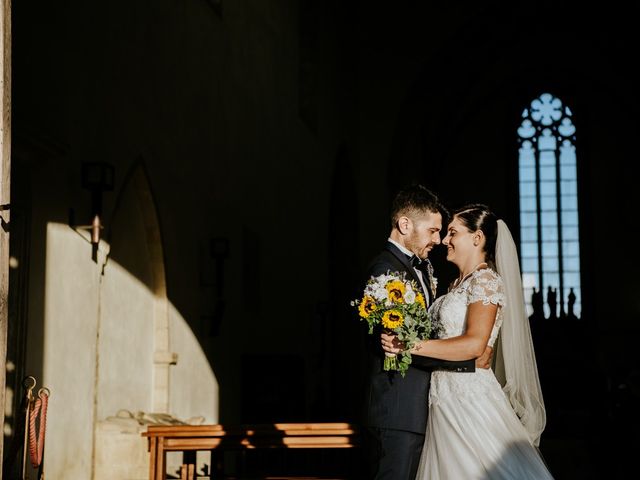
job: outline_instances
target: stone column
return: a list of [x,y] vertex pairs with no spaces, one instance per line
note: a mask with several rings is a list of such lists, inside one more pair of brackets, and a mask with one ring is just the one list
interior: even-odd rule
[[[11,106],[11,0],[0,0],[0,38],[2,57],[0,64],[0,92],[2,109],[0,117],[0,245],[0,426],[4,426],[4,419],[6,364],[6,352],[8,305],[9,232],[8,230],[9,218],[10,188],[10,146],[11,132],[10,128]],[[0,433],[0,479],[2,476],[3,440],[4,436]]]

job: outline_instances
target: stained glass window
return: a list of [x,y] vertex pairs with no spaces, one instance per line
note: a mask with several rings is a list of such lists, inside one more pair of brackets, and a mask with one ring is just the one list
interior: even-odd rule
[[525,297],[529,315],[548,318],[581,317],[580,262],[577,187],[577,167],[575,143],[576,129],[572,121],[573,113],[561,100],[548,93],[544,93],[531,102],[530,106],[523,111],[521,124],[518,129],[521,244],[521,265]]

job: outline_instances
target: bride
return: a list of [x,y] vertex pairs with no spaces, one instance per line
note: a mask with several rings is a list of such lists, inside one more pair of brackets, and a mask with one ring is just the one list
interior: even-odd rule
[[[417,477],[421,480],[452,479],[552,479],[537,449],[546,419],[529,325],[523,302],[523,294],[516,248],[507,226],[484,205],[471,205],[454,212],[443,243],[447,248],[447,259],[459,268],[459,277],[451,286],[449,292],[436,300],[430,310],[434,320],[440,327],[439,339],[421,341],[411,350],[412,354],[448,360],[459,360],[480,356],[487,345],[497,348],[495,373],[489,369],[478,369],[473,373],[463,374],[445,371],[432,372],[429,397],[429,413],[426,436]],[[383,349],[390,353],[399,353],[403,347],[396,337],[384,334],[382,338]]]

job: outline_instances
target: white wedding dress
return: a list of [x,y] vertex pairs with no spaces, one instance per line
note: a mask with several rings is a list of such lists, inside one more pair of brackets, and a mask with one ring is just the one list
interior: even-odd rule
[[[417,479],[421,480],[532,479],[552,479],[551,475],[533,444],[491,369],[478,369],[473,373],[462,373],[447,371],[436,371],[432,372],[429,399],[429,414],[425,443],[420,462]],[[430,310],[435,320],[443,326],[439,338],[447,338],[461,335],[465,329],[467,306],[477,301],[496,304],[502,307],[505,302],[502,278],[490,268],[474,271],[447,294],[437,299]],[[496,340],[502,321],[500,307],[489,341],[491,347]]]

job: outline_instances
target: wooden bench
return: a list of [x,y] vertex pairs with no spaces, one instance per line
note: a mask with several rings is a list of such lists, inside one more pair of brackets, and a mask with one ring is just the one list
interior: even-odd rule
[[[224,451],[248,451],[256,449],[349,449],[359,446],[357,429],[353,425],[346,423],[283,423],[273,424],[232,426],[218,425],[177,425],[149,426],[146,432],[141,434],[149,440],[150,463],[149,480],[164,480],[166,476],[166,453],[173,451],[185,452],[181,472],[181,480],[192,480],[196,479],[195,464],[195,451],[211,451],[211,478],[224,478]],[[186,452],[194,452],[188,456]],[[298,478],[312,478],[308,476]]]

